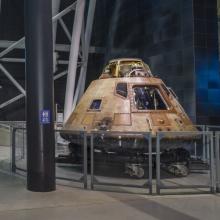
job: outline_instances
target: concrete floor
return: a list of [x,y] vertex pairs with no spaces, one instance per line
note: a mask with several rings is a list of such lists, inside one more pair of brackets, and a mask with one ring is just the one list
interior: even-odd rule
[[111,219],[118,220],[128,219],[143,220],[145,219],[150,220],[156,219],[163,220],[197,220],[202,219],[207,220],[219,220],[220,212],[220,199],[219,195],[193,195],[189,196],[185,195],[177,196],[148,196],[120,193],[93,191],[79,189],[58,185],[56,192],[44,193],[38,193],[30,192],[25,189],[25,181],[19,177],[13,176],[0,172],[0,220],[39,220],[45,220],[61,220],[74,219],[79,220],[83,219],[106,220]]

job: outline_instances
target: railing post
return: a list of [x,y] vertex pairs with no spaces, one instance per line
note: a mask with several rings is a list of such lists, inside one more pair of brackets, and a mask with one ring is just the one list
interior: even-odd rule
[[210,161],[211,171],[210,169],[211,173],[211,192],[214,193],[215,193],[216,188],[215,181],[215,173],[214,158],[213,143],[213,133],[212,131],[209,135],[210,145],[209,144],[210,152]]
[[25,144],[26,136],[25,131],[26,133],[26,128],[23,127],[22,130],[22,135],[23,133],[22,138],[23,136],[22,141],[23,144],[22,149],[22,154],[21,158],[24,159],[25,159]]
[[148,151],[149,155],[149,181],[148,179],[149,185],[149,194],[152,195],[152,140],[151,133],[148,133],[148,142],[149,146],[148,149],[149,153]]
[[83,135],[84,139],[83,152],[83,156],[84,154],[83,159],[83,163],[84,179],[84,189],[87,189],[87,166],[88,162],[87,164],[88,159],[87,154],[87,135],[84,131]]
[[11,172],[15,173],[16,171],[16,130],[17,130],[16,128],[12,128],[11,133]]
[[220,133],[217,133],[216,131],[215,136],[215,149],[216,157],[215,155],[216,161],[216,191],[219,192],[220,192],[220,160],[219,162],[220,158],[219,145],[220,137]]
[[203,160],[204,162],[207,158],[206,149],[206,135],[203,133],[207,130],[206,129],[205,125],[202,126],[203,136],[202,135],[203,139]]
[[90,147],[91,148],[90,150],[91,156],[90,154],[90,159],[91,173],[91,188],[93,191],[94,187],[94,139],[93,134],[91,134],[90,139],[91,142]]
[[160,133],[157,133],[156,138],[156,192],[159,196],[160,192],[160,139],[161,141]]

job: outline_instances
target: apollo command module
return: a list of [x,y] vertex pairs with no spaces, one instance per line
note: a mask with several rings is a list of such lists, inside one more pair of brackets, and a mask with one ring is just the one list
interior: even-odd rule
[[[145,140],[135,133],[140,132],[151,132],[154,144],[157,132],[168,131],[174,131],[179,132],[181,131],[194,132],[198,131],[189,118],[180,104],[177,97],[170,87],[169,89],[160,78],[154,77],[148,65],[144,63],[141,59],[127,58],[119,59],[111,60],[104,69],[99,79],[92,81],[72,113],[66,122],[63,129],[73,131],[85,131],[89,133],[98,131],[103,133],[94,143],[95,152],[97,160],[118,164],[125,166],[125,172],[131,176],[144,177],[144,165],[146,165],[148,160],[148,154]],[[173,136],[161,144],[161,163],[172,173],[178,176],[186,176],[189,172],[188,165],[190,158],[186,145],[190,144],[196,138],[192,134],[192,137],[177,137]],[[62,137],[70,142],[69,146],[70,152],[68,156],[73,162],[79,160],[80,156],[79,149],[81,147],[78,141],[77,135],[64,133],[61,132]],[[133,133],[132,135],[121,136],[118,132]],[[56,159],[61,161],[64,157],[61,155]],[[113,135],[105,136],[106,131]]]

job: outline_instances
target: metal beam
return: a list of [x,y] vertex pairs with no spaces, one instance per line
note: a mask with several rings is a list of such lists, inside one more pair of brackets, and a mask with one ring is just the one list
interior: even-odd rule
[[53,21],[55,21],[59,19],[73,10],[77,9],[76,8],[76,5],[77,1],[74,2],[74,3],[69,6],[59,13],[53,17]]
[[2,71],[6,76],[14,85],[23,95],[26,95],[26,93],[22,86],[12,77],[14,76],[11,76],[11,75],[2,64],[0,64],[0,68]]
[[[57,45],[55,47],[56,51],[65,52],[69,52],[70,50],[70,44],[55,44]],[[18,41],[10,41],[4,40],[0,40],[0,48],[6,48],[11,47],[11,45],[16,43]],[[23,43],[22,45],[20,44],[18,45],[17,45],[13,48],[16,49],[25,49],[25,47]]]
[[81,97],[85,89],[86,74],[87,70],[88,61],[89,55],[89,50],[91,39],[93,25],[94,19],[95,10],[96,4],[96,0],[90,0],[90,1],[87,18],[86,25],[85,35],[85,39],[84,64],[81,68],[82,80],[82,85],[80,86],[79,95],[77,99]]
[[[9,47],[16,42],[18,41],[1,40],[0,41],[0,48],[8,48]],[[24,49],[24,45],[22,46],[18,46],[14,49]]]
[[70,42],[71,42],[72,38],[70,33],[67,27],[62,18],[61,19],[60,17],[59,22],[65,33]]
[[[25,63],[25,59],[23,58],[0,58],[0,61],[2,62],[6,62],[21,63]],[[57,63],[63,65],[68,65],[69,63],[69,61],[67,60],[58,60]]]
[[0,109],[2,109],[7,106],[15,102],[16,101],[17,101],[22,98],[26,96],[23,94],[19,94],[21,95],[18,95],[11,99],[1,104],[0,105]]
[[14,43],[6,49],[1,52],[0,53],[0,57],[2,57],[10,52],[17,47],[21,45],[25,45],[24,44],[25,37],[22,38]]
[[77,86],[76,92],[74,98],[72,109],[75,109],[77,102],[82,95],[85,89],[85,85],[87,68],[89,55],[89,50],[91,38],[93,24],[95,11],[96,4],[96,0],[90,0],[87,18],[86,25],[86,27],[84,39],[85,44],[83,48],[83,64],[81,67],[79,80]]
[[[78,4],[78,15],[74,16],[78,18],[78,23],[81,27],[81,31],[82,29],[81,19],[83,23],[83,17],[85,5],[85,0],[80,0],[79,1],[79,2],[76,1],[61,12],[56,15],[55,15],[58,11],[60,4],[60,0],[53,0],[53,8],[52,6],[53,13],[53,17],[52,19],[54,28],[53,28],[55,31],[53,32],[54,40],[54,44],[55,42],[56,25],[58,19],[67,36],[70,40],[73,40],[70,33],[62,19],[62,17],[68,13],[76,8],[77,2]],[[10,41],[0,41],[0,48],[6,48],[4,51],[0,52],[0,57],[4,56],[8,53],[12,51],[14,49],[25,49],[25,45],[24,44],[25,39],[24,37],[17,41],[16,42]],[[25,96],[25,92],[22,87],[20,88],[19,84],[16,83],[16,81],[5,68],[1,65],[2,67],[5,71],[3,71],[6,75],[6,72],[9,79],[13,82],[20,91],[22,90],[22,94],[13,98],[13,99],[9,100],[6,102],[1,104],[1,106],[6,106],[12,103]],[[58,51],[66,52],[70,52],[71,46],[69,45],[55,44],[55,49]],[[26,59],[22,58],[5,58],[5,57],[0,59],[0,61],[5,62],[9,62],[24,63]],[[83,65],[86,59],[85,55],[85,51],[86,45],[83,45],[84,49],[83,48],[83,53],[82,55],[84,56],[82,62],[77,62],[76,67]],[[64,71],[54,76],[54,80],[56,80],[66,75],[68,71]],[[101,51],[101,53],[106,49],[100,48],[90,47],[92,48],[89,48],[90,51],[96,53]],[[58,60],[58,64],[65,65],[66,65],[70,62],[63,60]],[[83,35],[84,44],[86,44],[85,40],[86,40],[84,36]],[[88,15],[87,20],[87,24],[89,16],[90,18],[92,17]],[[91,11],[91,4],[90,2],[90,7],[89,11]],[[81,1],[81,8],[80,5],[80,1]],[[75,24],[75,19],[74,22]]]
[[66,75],[67,75],[68,71],[66,70],[58,74],[57,74],[52,78],[55,80],[56,80]]
[[[13,98],[5,102],[0,104],[0,109],[2,109],[15,102],[22,98],[26,97],[25,96],[24,94],[19,94],[21,95],[16,96]],[[67,75],[67,70],[66,70],[62,72],[57,74],[52,78],[55,80],[56,80],[66,75]],[[1,84],[0,86],[0,90],[2,88]]]
[[58,60],[57,63],[61,65],[69,65],[69,61],[67,60]]
[[[1,52],[0,53],[0,58],[7,54],[17,47],[23,45],[24,45],[25,37],[24,37],[20,39],[7,48]],[[69,6],[65,9],[59,13],[57,15],[53,16],[52,21],[55,22],[62,17],[71,11],[75,9],[76,3],[75,1],[74,3]]]
[[78,0],[77,3],[75,13],[73,28],[72,35],[72,41],[71,45],[69,63],[67,80],[66,89],[65,99],[64,114],[64,121],[66,121],[70,115],[72,110],[73,100],[75,88],[76,73],[79,51],[80,39],[82,28],[83,20],[84,18],[85,0]]
[[[52,0],[52,15],[53,17],[57,15],[59,11],[60,5],[61,0]],[[57,21],[54,21],[53,24],[53,40],[55,46],[56,43],[57,27]]]
[[[57,27],[57,20],[53,22],[53,31],[52,29],[53,33],[53,72],[56,72],[57,70],[57,52],[55,52],[56,43]],[[52,17],[53,17],[57,14],[58,14],[60,6],[60,1],[62,0],[52,0]]]
[[[100,47],[90,46],[89,51],[89,53],[104,54],[106,52],[106,48],[102,47]],[[63,52],[69,52],[70,50],[70,46],[72,45],[66,44],[56,44],[56,48],[55,46],[56,51]],[[0,40],[0,48],[7,48],[11,46],[13,44],[17,42],[13,41],[10,41]],[[115,52],[119,52],[124,51],[122,52],[128,51],[126,52],[131,52],[131,50],[127,49],[122,49],[118,48],[120,49],[113,49],[117,51]],[[24,44],[22,45],[18,45],[13,49],[25,49]]]
[[25,59],[23,58],[0,58],[0,61],[3,62],[9,62],[20,63],[24,63],[25,61]]

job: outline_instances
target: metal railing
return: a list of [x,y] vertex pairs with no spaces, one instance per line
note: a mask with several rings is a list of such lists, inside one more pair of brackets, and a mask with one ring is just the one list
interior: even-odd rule
[[0,121],[0,125],[4,126],[4,125],[12,127],[17,127],[15,128],[24,127],[22,128],[26,127],[26,121]]
[[[191,132],[158,132],[156,138],[152,138],[151,133],[117,132],[106,132],[102,131],[89,133],[66,131],[62,130],[62,134],[77,135],[81,141],[83,155],[81,163],[79,165],[80,169],[70,163],[64,166],[61,164],[57,164],[57,179],[65,180],[69,181],[82,183],[84,188],[98,189],[103,186],[104,188],[108,187],[117,188],[135,188],[144,190],[145,194],[148,189],[149,194],[155,193],[154,189],[156,188],[156,193],[160,194],[161,190],[170,189],[174,193],[185,192],[185,189],[199,189],[203,188],[207,189],[211,192],[220,191],[220,159],[219,150],[220,132],[215,131],[213,136],[213,131],[206,131],[211,130],[210,126],[208,127],[201,126],[200,131],[194,134]],[[148,176],[141,179],[127,177],[123,176],[119,178],[117,176],[109,178],[102,178],[103,176],[98,173],[96,166],[96,138],[104,136],[107,140],[111,135],[121,137],[135,134],[143,138],[146,142],[145,154],[147,155],[147,161],[145,170]],[[161,151],[160,146],[162,141],[168,136],[199,136],[199,142],[195,141],[191,146],[191,158],[198,158],[208,166],[204,170],[207,183],[203,184],[181,184],[173,186],[167,185],[161,177]],[[26,172],[26,128],[20,126],[17,128],[4,123],[2,127],[6,126],[10,133],[11,153],[10,159],[11,169],[12,172],[16,172],[21,171]],[[56,148],[58,153],[68,151],[67,143],[63,144],[56,141]],[[153,180],[154,172],[156,173],[156,185]],[[198,180],[204,176],[198,173]],[[58,137],[60,130],[55,130]],[[173,178],[169,181],[176,181],[177,179]],[[124,181],[115,181],[117,178]],[[179,180],[184,180],[184,178],[180,178]],[[88,170],[88,165],[91,168]],[[155,150],[157,152],[151,152]]]
[[213,132],[213,136],[214,140],[213,139],[214,145],[214,154],[216,173],[216,190],[219,194],[220,190],[220,152],[219,148],[220,140],[220,126],[216,125],[207,125],[206,128],[207,131],[211,131]]
[[[90,146],[91,180],[91,189],[94,189],[95,186],[103,186],[131,188],[138,188],[147,189],[149,190],[149,194],[152,194],[152,139],[151,134],[150,132],[146,133],[136,132],[100,132],[96,131],[98,132],[92,132],[90,135]],[[96,158],[94,157],[95,147],[96,143],[95,138],[103,139],[107,139],[106,144],[115,145],[114,147],[123,148],[124,147],[122,143],[124,141],[125,141],[126,149],[128,149],[128,147],[133,147],[128,145],[132,144],[133,143],[126,141],[126,139],[132,136],[139,136],[143,141],[143,138],[146,142],[144,147],[144,152],[147,162],[146,162],[148,166],[148,177],[143,177],[143,180],[141,184],[140,181],[131,181],[136,183],[137,184],[131,183],[127,183],[130,182],[127,178],[123,183],[119,181],[113,181],[112,178],[106,178],[105,176],[104,180],[100,180],[100,179],[104,179],[99,176],[95,174],[95,168]],[[107,159],[108,161],[109,156],[114,155],[113,157],[117,157],[117,150],[114,148],[115,149],[110,149],[109,152],[105,152]],[[112,137],[112,136],[116,137],[120,137],[119,138],[116,143],[111,143],[113,144],[108,143],[108,139]],[[138,169],[144,170],[143,168],[138,166],[140,165],[137,161],[135,165],[133,160],[133,165]],[[103,173],[102,176],[103,178]],[[117,177],[120,178],[122,177]]]
[[[11,158],[11,171],[15,173],[18,171],[22,171],[22,174],[26,175],[27,169],[27,157],[26,136],[26,128],[12,128],[12,132],[11,139],[12,137]],[[78,164],[82,167],[82,174],[78,169],[75,173],[77,172],[77,175],[72,175],[73,172],[67,172],[67,171],[62,174],[62,169],[64,172],[65,168],[61,165],[58,164],[60,163],[56,163],[56,179],[61,180],[65,180],[78,183],[82,183],[84,188],[86,189],[87,187],[87,137],[85,133],[83,132],[74,132],[62,130],[62,134],[71,135],[76,135],[81,142],[82,143],[82,147],[83,155],[82,164]],[[70,164],[66,164],[66,168],[70,169],[72,168]],[[56,152],[58,148],[58,145],[56,142]],[[55,130],[56,133],[60,132],[60,130]]]
[[[75,168],[72,163],[66,162],[68,163],[62,163],[63,165],[68,164],[67,168],[72,170],[71,171],[66,173],[63,176],[62,173],[62,169],[58,171],[59,167],[58,162],[56,164],[56,168],[57,172],[56,173],[56,178],[61,180],[65,180],[73,182],[83,183],[83,187],[86,189],[87,189],[88,183],[88,156],[88,152],[87,147],[88,149],[87,134],[83,131],[77,131],[73,132],[68,130],[62,130],[62,135],[68,135],[72,136],[74,135],[78,140],[79,146],[81,146],[82,156],[82,160],[77,164],[78,166],[77,168],[80,166],[81,170],[75,169]],[[56,141],[56,151],[57,151],[61,144],[58,144]],[[55,130],[55,133],[58,134],[60,133],[60,130]],[[59,152],[56,152],[56,159],[59,153],[61,153],[60,149]],[[65,145],[65,144],[66,143],[62,144]],[[66,152],[66,150],[63,151]],[[65,170],[65,165],[64,168]]]
[[[197,189],[206,188],[210,189],[210,192],[215,192],[215,176],[214,157],[213,134],[212,132],[201,131],[199,132],[157,132],[156,151],[156,190],[157,194],[161,194],[161,189]],[[192,156],[190,153],[190,159],[189,164],[194,162],[198,167],[198,163],[200,163],[200,168],[196,167],[200,171],[193,171],[199,174],[195,177],[190,179],[189,183],[186,183],[185,179],[177,182],[173,181],[171,185],[164,183],[169,181],[162,181],[161,178],[161,150],[161,142],[164,140],[168,140],[173,137],[184,137],[187,142],[187,138],[192,138],[194,135],[195,139],[191,145],[191,149],[187,149],[189,153],[193,151],[193,147],[195,142],[198,141],[198,137],[200,136],[200,151],[199,155],[194,152]],[[176,171],[181,172],[177,169],[181,169],[181,166],[184,170],[187,168],[186,165],[176,165],[172,166],[172,163],[169,168],[172,172]],[[204,175],[200,176],[201,170],[207,174],[206,179],[208,183],[204,184],[198,184],[197,179],[204,181]],[[210,156],[204,158],[203,154],[204,152],[204,148],[210,150]],[[206,141],[204,146],[203,136],[205,136],[207,141]],[[195,157],[196,154],[196,159]]]

